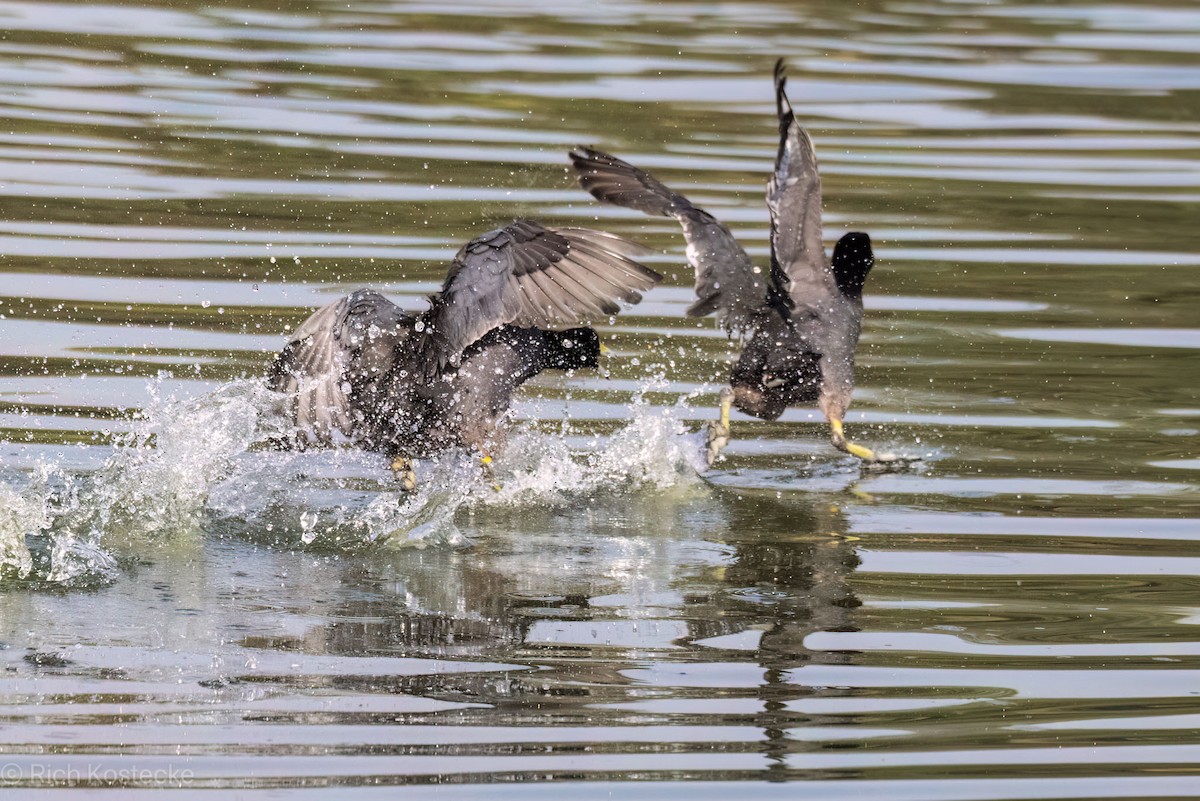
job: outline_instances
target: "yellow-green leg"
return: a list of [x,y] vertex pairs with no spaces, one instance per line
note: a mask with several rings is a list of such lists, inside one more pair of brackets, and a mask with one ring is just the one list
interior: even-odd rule
[[879,460],[874,451],[866,447],[847,440],[844,433],[843,420],[836,418],[830,418],[831,438],[832,444],[839,450],[857,457],[865,462],[875,462]]
[[831,441],[836,448],[857,458],[867,465],[888,465],[898,467],[904,467],[914,462],[922,461],[920,457],[905,457],[890,453],[878,454],[869,448],[847,440],[844,433],[842,420],[831,417],[829,421],[831,430]]
[[482,451],[480,457],[480,462],[485,478],[491,482],[493,491],[499,492],[501,488],[500,484],[495,480],[494,473],[494,459],[487,451]]

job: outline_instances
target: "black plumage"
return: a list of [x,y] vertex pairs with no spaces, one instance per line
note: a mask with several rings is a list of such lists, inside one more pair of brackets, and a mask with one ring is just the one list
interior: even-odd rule
[[776,420],[788,406],[815,401],[830,422],[833,445],[870,462],[881,459],[869,449],[846,441],[841,423],[851,400],[854,384],[855,356],[862,323],[862,288],[874,261],[869,235],[852,231],[841,238],[828,258],[823,243],[821,212],[821,182],[811,138],[797,122],[786,93],[785,63],[781,58],[775,66],[775,84],[780,140],[766,198],[771,220],[771,263],[769,272],[757,267],[726,226],[648,173],[602,151],[582,146],[570,154],[580,184],[599,200],[657,215],[675,217],[682,225],[687,245],[687,257],[696,274],[696,301],[686,312],[693,317],[716,313],[727,328],[745,336],[741,355],[731,372],[732,393],[723,398],[721,438],[728,439],[728,404],[762,419]]
[[405,460],[456,447],[473,447],[487,454],[498,422],[508,409],[515,389],[543,370],[595,367],[600,350],[599,338],[592,329],[546,330],[615,314],[619,301],[634,303],[662,277],[633,259],[638,246],[603,232],[574,228],[551,228],[529,220],[520,220],[474,239],[457,252],[441,291],[422,314],[404,311],[373,290],[360,290],[315,312],[296,331],[270,368],[268,387],[286,395],[296,434],[288,444],[298,448],[327,445],[342,437],[355,445]]

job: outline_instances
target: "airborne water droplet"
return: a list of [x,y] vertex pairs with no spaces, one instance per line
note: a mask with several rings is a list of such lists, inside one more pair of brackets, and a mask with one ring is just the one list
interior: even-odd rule
[[300,514],[300,521],[303,531],[301,537],[302,541],[306,544],[310,544],[316,538],[316,526],[318,519],[316,512],[310,510],[306,510]]

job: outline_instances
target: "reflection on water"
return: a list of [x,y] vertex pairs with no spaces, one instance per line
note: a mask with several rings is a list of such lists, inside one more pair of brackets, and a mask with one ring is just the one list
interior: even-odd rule
[[[1196,208],[1200,15],[1188,4],[869,2],[862,3],[356,4],[58,4],[0,1],[0,200],[0,572],[1,783],[70,796],[102,787],[236,790],[242,796],[392,795],[397,784],[423,796],[557,798],[636,794],[675,797],[958,799],[1196,797],[1198,604]],[[287,332],[318,305],[367,284],[419,309],[463,236],[527,214],[552,223],[601,227],[644,243],[667,284],[602,329],[613,374],[539,379],[522,395],[496,490],[456,457],[421,464],[419,492],[401,496],[378,456],[350,453],[280,454],[265,448],[275,425],[257,378]],[[702,470],[700,422],[710,416],[734,349],[712,322],[684,319],[691,287],[676,224],[593,203],[566,174],[566,149],[585,142],[628,155],[730,224],[760,264],[769,260],[763,173],[776,145],[769,66],[781,54],[792,62],[791,99],[813,133],[823,172],[829,238],[855,228],[877,236],[851,428],[855,440],[928,456],[909,474],[865,474],[828,447],[816,412],[797,408],[771,423],[736,416],[726,461]]]

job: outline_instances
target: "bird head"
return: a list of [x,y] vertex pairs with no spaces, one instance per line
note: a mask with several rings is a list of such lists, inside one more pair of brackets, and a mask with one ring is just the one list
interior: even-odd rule
[[873,249],[869,235],[861,232],[851,232],[844,235],[835,246],[831,261],[834,278],[838,288],[844,295],[860,298],[867,276],[874,265]]

